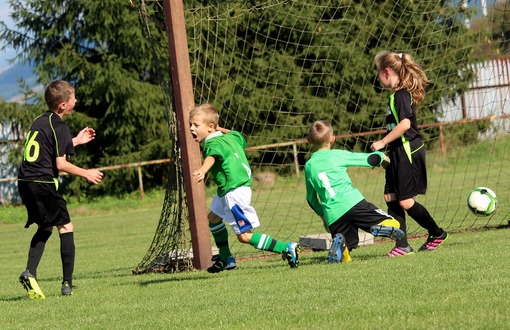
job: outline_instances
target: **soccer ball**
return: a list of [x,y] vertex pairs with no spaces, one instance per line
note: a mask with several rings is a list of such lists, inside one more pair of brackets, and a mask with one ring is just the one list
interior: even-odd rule
[[467,201],[468,208],[476,215],[481,216],[488,216],[492,215],[495,211],[497,207],[497,197],[494,191],[486,187],[477,187],[472,190],[469,194]]

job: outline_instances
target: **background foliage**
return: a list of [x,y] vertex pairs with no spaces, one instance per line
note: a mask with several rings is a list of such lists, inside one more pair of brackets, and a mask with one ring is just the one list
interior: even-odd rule
[[[330,1],[217,2],[192,0],[185,2],[189,41],[193,80],[197,103],[206,101],[234,111],[223,117],[225,127],[234,127],[250,137],[250,145],[291,140],[301,138],[309,122],[320,118],[332,121],[339,132],[360,132],[382,127],[384,118],[380,114],[381,90],[377,80],[372,57],[381,49],[400,51],[419,49],[414,58],[424,65],[432,82],[420,116],[421,122],[434,122],[439,114],[441,100],[452,97],[465,89],[474,76],[468,64],[480,61],[482,54],[478,40],[484,35],[501,35],[502,31],[483,28],[470,29],[463,23],[474,15],[474,10],[460,11],[455,1],[409,1],[397,6],[389,1],[338,1],[338,7],[332,7]],[[55,79],[66,79],[76,85],[78,102],[75,115],[67,119],[72,131],[76,132],[84,126],[93,126],[98,133],[96,141],[80,147],[73,162],[84,167],[96,167],[156,159],[167,158],[173,142],[169,139],[164,96],[158,83],[169,84],[167,41],[161,0],[143,3],[151,18],[149,26],[142,26],[139,21],[137,3],[124,0],[86,1],[10,0],[15,30],[1,24],[0,37],[18,51],[17,61],[33,63],[39,80],[43,85]],[[118,194],[133,190],[138,185],[135,170],[128,169],[109,173],[102,184],[87,191],[91,195]],[[37,97],[32,104],[24,104],[11,111],[3,118],[25,131],[35,114],[44,111],[45,106]],[[144,171],[146,188],[161,186],[167,174],[164,166],[152,166]],[[250,156],[260,158],[259,163],[290,163],[289,154],[254,153]],[[78,196],[88,184],[73,177],[66,177],[68,192]],[[344,143],[347,148],[365,149],[353,139]],[[215,58],[214,48],[223,47],[225,56],[220,59]],[[276,5],[286,5],[288,15],[278,15]],[[395,26],[394,22],[401,20],[409,24]],[[308,19],[299,19],[306,12]],[[325,59],[338,58],[334,63]],[[212,83],[204,77],[214,77]],[[426,134],[438,134],[433,129]]]

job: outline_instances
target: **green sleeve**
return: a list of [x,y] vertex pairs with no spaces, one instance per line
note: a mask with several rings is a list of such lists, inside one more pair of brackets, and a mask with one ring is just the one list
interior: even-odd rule
[[375,167],[381,165],[384,158],[383,152],[378,151],[370,153],[348,152],[344,153],[342,162],[347,166],[354,166]]
[[322,216],[324,215],[324,211],[322,207],[321,203],[318,199],[317,194],[313,187],[308,179],[305,179],[306,185],[306,198],[309,205],[314,211],[317,215]]

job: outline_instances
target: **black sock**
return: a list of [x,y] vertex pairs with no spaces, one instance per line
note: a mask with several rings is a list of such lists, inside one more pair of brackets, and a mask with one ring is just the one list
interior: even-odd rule
[[45,230],[39,228],[34,235],[31,241],[28,256],[27,266],[27,270],[35,277],[37,277],[37,268],[39,264],[45,249],[45,244],[53,232]]
[[69,233],[60,234],[60,249],[62,262],[63,276],[63,281],[67,281],[72,286],[72,278],[74,269],[75,255],[74,232],[67,232]]
[[386,203],[388,207],[388,214],[390,215],[398,221],[400,225],[400,229],[404,231],[406,233],[405,237],[399,240],[396,240],[396,246],[403,248],[408,247],[409,245],[407,238],[406,220],[405,217],[406,216],[405,211],[400,205],[398,201],[392,201]]
[[406,211],[421,227],[426,228],[430,236],[438,236],[442,235],[443,231],[437,224],[434,220],[429,213],[426,208],[417,202],[416,201],[411,208]]

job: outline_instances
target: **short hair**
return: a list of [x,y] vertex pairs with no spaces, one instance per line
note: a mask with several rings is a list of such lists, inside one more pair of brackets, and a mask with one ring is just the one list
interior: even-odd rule
[[318,120],[313,123],[309,131],[309,135],[308,140],[311,144],[317,147],[323,146],[327,144],[333,134],[333,130],[331,124],[324,120]]
[[68,82],[61,80],[57,80],[50,83],[46,88],[44,96],[45,97],[45,101],[50,110],[57,110],[59,105],[63,102],[68,102],[75,93],[75,89],[73,85]]
[[202,115],[205,123],[210,124],[210,123],[214,124],[215,128],[218,125],[219,121],[219,114],[215,107],[211,104],[205,103],[206,104],[199,105],[192,109],[189,115],[189,120],[191,121],[194,116],[198,114]]

